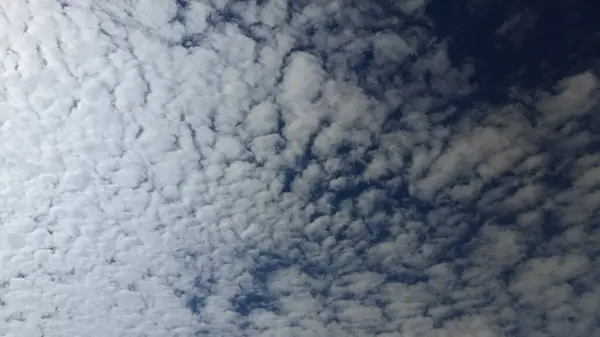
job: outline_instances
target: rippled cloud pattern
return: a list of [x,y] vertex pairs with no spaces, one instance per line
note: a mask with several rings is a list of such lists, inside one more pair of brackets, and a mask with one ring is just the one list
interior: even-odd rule
[[[426,0],[377,1],[73,0],[0,1],[0,335],[26,337],[77,336],[426,337],[595,336],[600,334],[600,143],[600,80],[594,67],[582,63],[566,72],[549,73],[539,85],[511,86],[508,74],[501,81],[504,91],[490,90],[489,71],[478,58],[458,57],[460,48],[440,30],[444,23]],[[512,16],[493,29],[517,46],[530,21]]]

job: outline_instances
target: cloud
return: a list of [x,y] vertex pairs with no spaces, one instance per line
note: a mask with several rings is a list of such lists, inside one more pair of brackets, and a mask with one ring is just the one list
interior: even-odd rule
[[[448,42],[438,37],[426,12],[428,1],[402,1],[389,8],[378,3],[296,2],[146,1],[123,3],[29,1],[4,3],[0,17],[3,39],[0,132],[0,318],[0,334],[8,336],[413,336],[590,336],[598,332],[598,268],[600,184],[596,112],[599,108],[598,78],[591,70],[569,75],[548,88],[517,92],[509,101],[491,102],[477,95],[481,85],[472,78],[478,70],[470,60],[454,60]],[[512,20],[499,29],[510,31]]]

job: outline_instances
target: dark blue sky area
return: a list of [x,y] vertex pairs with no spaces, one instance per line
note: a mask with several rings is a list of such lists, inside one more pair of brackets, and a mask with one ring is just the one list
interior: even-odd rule
[[438,36],[448,39],[450,56],[455,64],[470,62],[476,66],[475,78],[479,86],[478,97],[499,101],[506,100],[511,86],[529,90],[544,88],[548,89],[560,79],[591,68],[599,72],[600,38],[598,19],[600,4],[596,1],[567,1],[563,0],[535,1],[496,0],[486,1],[449,1],[433,0],[427,8],[427,14],[432,20]]

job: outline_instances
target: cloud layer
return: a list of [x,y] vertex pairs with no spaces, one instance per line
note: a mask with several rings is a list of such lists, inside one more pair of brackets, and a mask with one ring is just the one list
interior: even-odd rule
[[599,332],[600,298],[600,154],[600,80],[591,70],[565,77],[548,89],[520,91],[500,104],[477,99],[476,66],[451,60],[447,41],[437,37],[424,1],[410,0],[391,3],[277,0],[248,2],[166,0],[104,1],[29,1],[0,1],[1,86],[0,135],[0,336],[376,336],[380,337],[421,336],[593,336]]

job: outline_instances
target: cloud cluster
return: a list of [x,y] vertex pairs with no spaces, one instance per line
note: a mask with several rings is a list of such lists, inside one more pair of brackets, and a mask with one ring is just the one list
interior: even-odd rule
[[372,336],[383,337],[416,336],[593,336],[599,332],[600,298],[600,156],[596,154],[600,138],[600,80],[590,70],[563,79],[552,88],[518,94],[500,105],[477,100],[478,85],[471,79],[476,70],[471,63],[456,64],[449,58],[447,41],[437,38],[425,10],[428,1],[406,0],[388,3],[353,1],[267,1],[243,2],[174,0],[96,1],[0,1],[1,42],[0,191],[0,336]]

